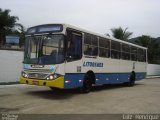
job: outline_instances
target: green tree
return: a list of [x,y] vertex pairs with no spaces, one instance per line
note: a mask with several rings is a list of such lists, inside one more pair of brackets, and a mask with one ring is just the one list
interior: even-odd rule
[[151,37],[146,35],[143,35],[139,37],[138,38],[135,42],[137,44],[141,46],[149,48],[148,49],[148,62],[150,63],[154,63],[155,58],[156,58],[159,53],[159,44],[154,40],[155,39]]
[[2,10],[0,7],[0,44],[4,45],[5,43],[5,37],[8,32],[11,32],[13,27],[18,19],[18,17],[16,16],[12,16],[8,13],[10,13],[10,10],[6,9],[7,10]]
[[[14,30],[13,29],[13,34],[15,34],[19,36],[20,38],[19,44],[20,48],[24,43],[25,39],[25,34],[26,30],[24,26],[23,25],[19,23],[15,23]],[[17,29],[16,30],[16,28],[17,28]]]
[[139,37],[137,38],[139,39],[135,40],[135,43],[141,46],[149,48],[147,47],[149,47],[151,46],[149,45],[154,43],[153,38],[150,38],[152,37],[145,35],[143,35]]
[[122,29],[122,27],[118,27],[120,28],[113,28],[111,29],[112,35],[114,38],[120,39],[126,41],[127,41],[129,37],[133,34],[132,32],[128,32],[127,29],[129,28]]

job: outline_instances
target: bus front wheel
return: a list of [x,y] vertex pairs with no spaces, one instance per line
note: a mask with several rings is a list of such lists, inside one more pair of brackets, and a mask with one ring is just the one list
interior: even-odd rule
[[90,74],[86,74],[84,78],[83,85],[81,89],[79,90],[83,93],[89,93],[91,91],[92,87],[92,76]]

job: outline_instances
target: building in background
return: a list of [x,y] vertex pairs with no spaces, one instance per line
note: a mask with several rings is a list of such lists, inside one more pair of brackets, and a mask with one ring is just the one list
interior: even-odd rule
[[24,49],[22,48],[24,48],[22,44],[20,47],[20,37],[17,35],[7,35],[5,38],[5,44],[0,46],[0,49],[2,49],[6,50],[4,49],[9,50],[20,50],[20,51]]
[[17,36],[6,36],[6,44],[19,44],[19,37]]
[[9,35],[7,36],[6,37],[6,45],[5,46],[6,48],[19,49],[19,43],[20,39],[19,41],[20,38],[17,36]]

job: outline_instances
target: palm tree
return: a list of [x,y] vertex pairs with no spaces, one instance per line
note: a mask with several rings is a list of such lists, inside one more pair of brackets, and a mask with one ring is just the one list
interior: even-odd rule
[[120,39],[126,41],[127,41],[129,37],[133,34],[132,32],[128,32],[127,29],[129,28],[122,29],[122,27],[118,27],[120,28],[112,28],[111,31],[113,35],[111,35],[115,38]]
[[12,16],[8,13],[10,13],[10,10],[6,9],[7,10],[2,10],[0,7],[0,45],[4,45],[5,43],[5,39],[6,33],[11,31],[12,28],[15,24],[18,19],[18,17],[16,16]]

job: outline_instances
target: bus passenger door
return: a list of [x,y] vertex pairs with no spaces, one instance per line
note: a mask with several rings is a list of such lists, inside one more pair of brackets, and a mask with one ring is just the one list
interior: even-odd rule
[[67,41],[66,46],[67,44],[66,51],[66,59],[65,70],[66,76],[65,74],[66,79],[67,79],[71,80],[70,84],[67,84],[71,87],[75,87],[79,86],[79,80],[83,78],[82,77],[80,73],[81,73],[82,63],[82,58],[81,60],[82,56],[82,34],[83,33],[79,32],[73,30],[67,29]]

